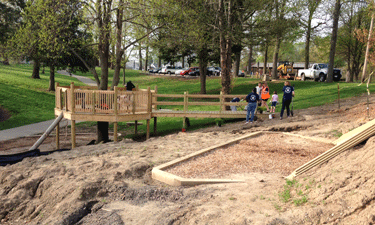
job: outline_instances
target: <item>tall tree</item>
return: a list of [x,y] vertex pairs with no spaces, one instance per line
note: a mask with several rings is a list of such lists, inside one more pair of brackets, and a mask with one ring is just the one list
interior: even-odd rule
[[4,1],[0,2],[0,55],[4,60],[4,61],[8,62],[8,57],[6,53],[6,49],[8,40],[13,36],[21,24],[22,21],[21,14],[25,6],[25,4],[24,0],[11,0],[7,1]]
[[357,2],[346,3],[346,7],[342,8],[341,19],[342,25],[338,30],[337,53],[338,58],[342,58],[346,63],[347,68],[346,81],[351,82],[358,79],[359,74],[362,67],[365,49],[365,45],[357,38],[354,31],[368,27],[369,22],[366,16],[365,5]]
[[[319,27],[324,24],[324,21],[321,21],[317,22],[313,27],[313,20],[317,10],[319,6],[322,1],[320,0],[308,0],[303,2],[302,8],[305,8],[307,12],[305,15],[307,16],[305,17],[301,16],[301,18],[300,23],[305,30],[305,63],[304,67],[306,70],[309,66],[310,56],[310,47],[311,37],[315,30]],[[322,16],[321,13],[320,16]]]
[[330,49],[329,64],[326,83],[327,82],[333,82],[333,74],[334,62],[336,50],[337,37],[338,29],[338,25],[341,9],[341,0],[336,0],[333,16],[333,23],[331,39],[330,45],[331,45]]

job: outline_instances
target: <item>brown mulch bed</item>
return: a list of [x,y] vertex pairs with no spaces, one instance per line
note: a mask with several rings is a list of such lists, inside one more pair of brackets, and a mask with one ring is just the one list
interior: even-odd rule
[[244,140],[237,144],[229,147],[215,150],[193,158],[189,160],[176,165],[166,170],[168,172],[186,178],[229,178],[233,174],[239,174],[255,172],[264,173],[277,173],[284,176],[288,175],[293,171],[300,166],[333,147],[334,145],[278,133],[274,134],[264,134],[257,137]]

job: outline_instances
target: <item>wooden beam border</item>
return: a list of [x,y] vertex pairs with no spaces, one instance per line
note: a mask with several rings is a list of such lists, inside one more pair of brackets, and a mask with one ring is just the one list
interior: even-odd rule
[[[183,157],[179,158],[167,163],[157,166],[152,169],[152,178],[154,179],[172,186],[192,186],[204,184],[230,183],[236,183],[245,182],[245,180],[223,179],[191,179],[185,178],[163,171],[177,164],[182,162],[187,161],[192,158],[220,148],[227,147],[239,143],[241,140],[255,137],[263,134],[280,133],[287,135],[297,136],[297,135],[281,132],[259,131],[249,134],[245,135],[227,142],[226,143],[203,149]],[[315,139],[315,138],[298,135],[298,137],[303,138],[309,139],[325,143],[329,142],[322,139]]]

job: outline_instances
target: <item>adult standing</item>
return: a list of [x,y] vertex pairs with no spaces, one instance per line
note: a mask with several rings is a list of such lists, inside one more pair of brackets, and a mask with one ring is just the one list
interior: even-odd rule
[[266,107],[268,112],[269,112],[269,108],[267,104],[268,99],[270,98],[269,89],[269,88],[266,82],[264,82],[262,87],[261,96],[262,102],[262,106],[265,106]]
[[294,87],[291,86],[289,81],[285,81],[284,86],[282,91],[283,91],[282,107],[280,114],[280,121],[283,117],[283,114],[286,107],[287,111],[287,115],[289,118],[290,113],[290,109],[289,107],[293,97],[294,97],[295,92],[294,91]]
[[260,82],[259,82],[257,87],[256,85],[256,92],[260,97],[262,88],[262,83]]
[[252,123],[254,119],[254,115],[256,107],[257,107],[257,103],[259,100],[259,96],[256,92],[256,88],[254,88],[251,93],[248,94],[246,98],[247,103],[248,102],[247,108],[246,123],[244,124],[248,124],[249,122],[250,112],[251,114],[250,122]]

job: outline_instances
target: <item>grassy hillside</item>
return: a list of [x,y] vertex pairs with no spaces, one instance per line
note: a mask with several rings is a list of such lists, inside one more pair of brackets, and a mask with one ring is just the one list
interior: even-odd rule
[[[40,74],[40,79],[31,79],[32,69],[32,65],[10,65],[8,66],[0,64],[0,106],[9,111],[12,115],[10,119],[4,122],[0,122],[0,130],[16,127],[39,122],[52,119],[54,118],[54,111],[55,101],[54,92],[49,92],[47,91],[49,83],[49,70],[46,68],[45,74]],[[69,85],[71,82],[75,82],[79,85],[85,85],[72,77],[56,74],[56,82],[58,82],[62,85]]]
[[[48,69],[45,75],[41,74],[41,79],[31,79],[32,65],[14,65],[8,66],[0,65],[0,106],[10,111],[12,115],[10,119],[4,122],[0,122],[0,130],[48,120],[54,118],[54,93],[47,92],[49,75]],[[151,76],[144,74],[139,74],[138,71],[126,70],[126,81],[130,80],[141,88],[146,88],[149,86],[153,89],[157,84],[159,93],[178,93],[183,94],[186,90],[190,93],[199,93],[200,89],[200,83],[198,78],[188,79],[187,78],[164,76]],[[300,109],[330,103],[337,101],[337,83],[328,83],[292,81],[292,83],[295,87],[296,96],[294,100],[294,109]],[[258,79],[242,78],[235,78],[232,83],[232,94],[247,94],[254,88],[259,81]],[[358,86],[358,83],[340,83],[340,98],[346,98],[361,95],[366,93],[366,85]],[[182,123],[182,118],[158,118],[158,131],[161,133],[167,133],[181,129]],[[220,77],[212,77],[207,79],[207,92],[211,94],[219,94],[221,87]],[[75,79],[68,76],[60,75],[56,74],[56,81],[63,85],[69,85],[72,81],[77,85],[84,85]],[[193,119],[190,121],[192,125],[191,129],[198,128],[210,124],[214,124],[214,119]],[[269,83],[270,89],[272,93],[276,90],[279,94],[281,100],[282,94],[283,80]],[[91,74],[81,74],[77,74],[93,78]],[[113,71],[110,71],[110,85]],[[374,93],[375,88],[371,86],[370,89]],[[280,111],[281,105],[279,105],[276,111]],[[146,128],[140,126],[140,132]],[[121,86],[123,81],[121,76]]]

